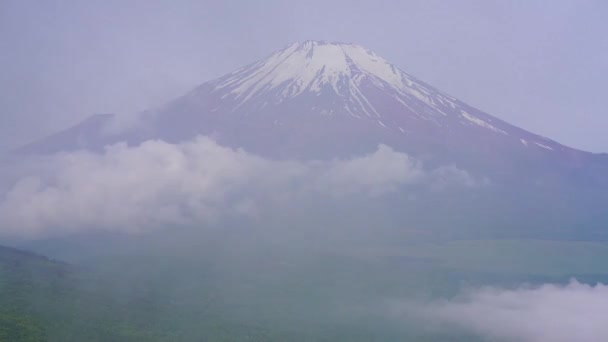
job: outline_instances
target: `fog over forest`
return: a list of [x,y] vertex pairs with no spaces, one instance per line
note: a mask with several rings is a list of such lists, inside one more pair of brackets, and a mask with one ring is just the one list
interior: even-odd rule
[[0,122],[0,341],[22,342],[119,341],[453,341],[594,342],[608,340],[605,317],[608,312],[608,158],[602,82],[608,75],[607,5],[596,1],[503,3],[465,0],[453,4],[440,1],[322,2],[295,3],[273,0],[260,4],[223,1],[64,3],[53,1],[35,4],[8,0],[0,4]]

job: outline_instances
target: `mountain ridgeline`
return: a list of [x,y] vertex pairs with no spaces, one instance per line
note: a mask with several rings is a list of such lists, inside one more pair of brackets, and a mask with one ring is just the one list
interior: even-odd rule
[[548,231],[568,237],[584,234],[603,236],[601,225],[608,218],[603,205],[608,199],[608,156],[577,150],[514,126],[460,101],[409,75],[373,52],[359,45],[313,41],[290,45],[262,60],[200,85],[188,93],[160,107],[147,110],[126,121],[109,114],[92,116],[73,127],[18,149],[18,154],[44,154],[81,149],[102,151],[104,146],[119,142],[135,145],[152,138],[174,143],[189,140],[199,135],[210,136],[222,145],[237,147],[268,158],[300,160],[346,158],[372,151],[381,143],[419,159],[427,166],[454,165],[477,177],[489,180],[489,186],[474,193],[436,196],[423,205],[443,213],[444,224],[474,225],[476,231],[492,226],[495,231],[535,234]]

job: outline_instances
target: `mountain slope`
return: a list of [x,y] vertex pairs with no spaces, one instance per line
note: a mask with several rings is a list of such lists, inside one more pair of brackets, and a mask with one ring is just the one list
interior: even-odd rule
[[381,142],[433,164],[453,164],[493,179],[522,179],[522,169],[526,178],[566,177],[585,181],[603,179],[599,174],[607,170],[607,158],[567,147],[548,139],[523,130],[480,111],[416,79],[365,48],[351,44],[306,41],[288,46],[265,59],[203,84],[185,95],[161,107],[141,113],[132,124],[125,126],[109,114],[94,116],[67,130],[19,149],[21,153],[49,153],[81,148],[99,151],[106,144],[123,141],[133,144],[149,139],[160,139],[172,142],[188,140],[200,134],[212,136],[222,144],[243,148],[258,154],[274,158],[325,159],[371,151]]

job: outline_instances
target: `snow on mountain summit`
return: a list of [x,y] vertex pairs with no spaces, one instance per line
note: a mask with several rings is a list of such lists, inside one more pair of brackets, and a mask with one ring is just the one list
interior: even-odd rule
[[[304,91],[320,91],[323,86],[330,85],[339,95],[340,91],[340,83],[346,80],[352,80],[355,85],[364,77],[370,77],[376,81],[380,81],[397,89],[405,88],[404,80],[408,80],[406,75],[382,58],[370,51],[358,45],[351,44],[329,43],[313,41],[293,44],[283,50],[277,52],[265,60],[255,64],[249,68],[240,69],[228,79],[218,85],[218,88],[233,87],[233,92],[248,99],[267,85],[270,89],[287,84],[281,95],[288,97],[299,95]],[[255,70],[243,77],[251,69]]]
[[479,111],[413,77],[370,50],[357,44],[334,43],[318,41],[307,41],[300,43],[294,43],[262,60],[239,69],[211,83],[214,93],[221,94],[221,99],[237,107],[264,109],[284,102],[300,102],[323,114],[346,114],[361,119],[367,119],[380,126],[395,129],[404,134],[419,125],[414,122],[420,121],[444,129],[453,129],[454,125],[470,127],[494,134],[509,136],[524,146],[528,146],[527,142],[532,141],[534,146],[552,150],[555,146],[541,137],[535,136]]
[[[281,100],[297,96],[305,92],[320,93],[328,88],[339,96],[351,96],[366,114],[378,114],[366,97],[361,87],[364,82],[368,82],[377,87],[390,90],[396,99],[400,95],[408,95],[433,105],[435,101],[449,103],[453,100],[441,93],[433,99],[432,92],[413,78],[371,51],[359,45],[354,44],[332,43],[313,41],[292,44],[286,48],[276,52],[266,59],[235,71],[217,85],[217,89],[229,90],[241,104],[265,92],[280,89],[279,96]],[[351,109],[351,114],[358,116]]]

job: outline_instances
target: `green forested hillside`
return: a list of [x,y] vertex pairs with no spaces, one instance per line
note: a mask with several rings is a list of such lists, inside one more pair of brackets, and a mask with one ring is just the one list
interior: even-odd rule
[[126,311],[124,305],[104,294],[100,287],[96,290],[86,290],[92,286],[84,286],[91,281],[85,278],[86,272],[82,272],[71,265],[51,260],[44,257],[10,248],[0,247],[0,342],[41,341],[131,341],[156,340],[144,330],[130,321],[127,316],[136,315],[138,307],[130,305]]
[[500,240],[455,241],[380,248],[347,248],[331,251],[271,248],[248,249],[246,244],[203,242],[175,245],[165,238],[160,245],[126,253],[118,252],[75,266],[11,248],[0,247],[0,342],[41,341],[57,342],[106,341],[126,342],[274,341],[484,341],[480,337],[461,330],[439,328],[414,316],[394,313],[395,306],[404,301],[446,300],[458,295],[462,288],[485,286],[511,287],[520,284],[567,283],[572,276],[587,283],[608,282],[608,274],[603,263],[608,249],[607,243]]
[[[127,258],[110,265],[110,272],[100,265],[84,268],[52,260],[33,254],[0,246],[0,342],[44,341],[55,342],[90,342],[220,341],[390,341],[403,336],[403,330],[358,316],[356,307],[343,313],[326,310],[340,307],[343,300],[350,299],[361,291],[377,291],[367,282],[360,282],[362,273],[370,274],[371,269],[355,267],[349,259],[334,265],[331,258],[323,262],[285,262],[281,269],[262,267],[272,260],[265,257],[251,258],[245,263],[240,259],[235,263],[223,261],[219,268],[212,264],[203,264],[201,260],[175,259],[169,262],[163,257]],[[416,334],[414,341],[438,341],[433,338]]]

